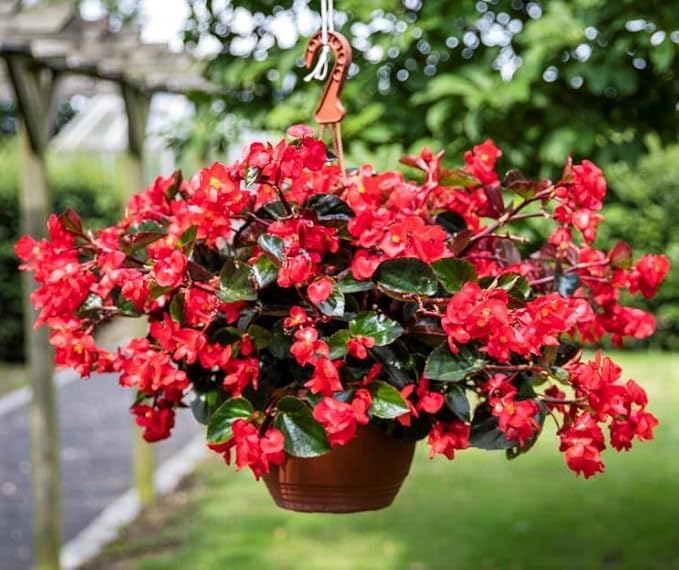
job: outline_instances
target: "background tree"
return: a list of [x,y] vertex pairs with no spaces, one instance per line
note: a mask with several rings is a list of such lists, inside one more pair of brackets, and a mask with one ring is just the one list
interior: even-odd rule
[[[561,165],[567,151],[605,163],[618,160],[635,161],[645,150],[645,139],[650,134],[665,142],[676,140],[677,101],[679,93],[675,55],[679,34],[676,18],[679,1],[579,0],[540,2],[517,0],[450,2],[443,0],[381,0],[373,2],[337,1],[336,26],[353,41],[355,63],[343,97],[350,111],[345,123],[346,140],[356,160],[366,151],[385,153],[385,147],[398,145],[408,150],[424,144],[447,148],[454,155],[470,144],[490,136],[511,153],[510,159],[534,175],[539,162]],[[318,19],[309,9],[319,9],[314,2],[283,3],[269,0],[220,2],[191,0],[185,38],[190,45],[208,39],[221,45],[221,52],[208,68],[211,79],[222,85],[226,110],[249,118],[253,124],[279,130],[293,122],[309,121],[319,86],[304,84],[301,58],[306,38],[318,28]]]

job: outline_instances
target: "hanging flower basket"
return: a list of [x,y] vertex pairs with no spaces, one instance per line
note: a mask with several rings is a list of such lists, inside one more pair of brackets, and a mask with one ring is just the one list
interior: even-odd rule
[[272,466],[270,472],[263,477],[269,490],[277,505],[286,509],[305,512],[323,512],[346,513],[380,509],[388,506],[392,503],[409,471],[415,448],[415,440],[396,439],[387,435],[381,429],[369,425],[358,429],[355,437],[345,445],[337,446],[325,455],[312,458],[287,457],[281,465]]
[[[279,144],[253,143],[234,165],[213,164],[186,180],[178,173],[160,179],[131,199],[119,223],[99,231],[86,230],[74,211],[49,218],[49,239],[22,238],[15,247],[25,269],[32,271],[39,286],[33,297],[39,325],[49,325],[57,365],[75,368],[84,378],[95,372],[118,372],[121,385],[139,393],[132,410],[148,442],[170,436],[176,409],[188,406],[205,426],[208,446],[238,468],[250,467],[257,478],[263,477],[278,505],[296,510],[342,512],[381,508],[391,502],[408,470],[415,440],[426,438],[431,454],[451,458],[468,447],[503,451],[511,458],[530,450],[548,418],[554,421],[568,468],[587,477],[603,470],[603,449],[628,450],[634,439],[649,440],[658,421],[647,409],[646,393],[635,380],[623,380],[619,366],[600,353],[587,362],[579,349],[584,342],[647,338],[654,330],[654,316],[621,303],[622,292],[652,296],[670,267],[664,255],[643,255],[635,262],[629,247],[620,242],[607,252],[593,246],[607,183],[592,162],[566,163],[559,181],[529,181],[513,170],[500,179],[495,168],[501,153],[489,140],[465,154],[462,168],[443,167],[442,155],[426,150],[401,161],[415,172],[407,177],[398,171],[376,172],[368,164],[346,175],[306,127],[293,127]],[[148,333],[111,352],[95,344],[94,329],[111,320],[134,317],[148,319]]]

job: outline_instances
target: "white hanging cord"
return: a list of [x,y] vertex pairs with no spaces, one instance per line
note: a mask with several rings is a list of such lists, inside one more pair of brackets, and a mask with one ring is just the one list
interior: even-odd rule
[[314,79],[323,80],[326,78],[329,67],[329,56],[331,49],[328,40],[328,32],[334,32],[334,11],[333,0],[321,0],[321,32],[322,48],[315,67],[304,79],[308,82]]

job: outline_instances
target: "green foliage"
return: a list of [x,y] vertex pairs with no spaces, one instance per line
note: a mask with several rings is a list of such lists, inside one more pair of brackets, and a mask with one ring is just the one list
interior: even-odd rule
[[424,371],[424,377],[434,380],[453,382],[458,382],[462,380],[467,376],[478,372],[483,369],[487,362],[482,356],[469,348],[465,346],[459,347],[459,352],[456,354],[452,353],[447,342],[444,342],[432,351],[427,360]]
[[408,406],[398,391],[393,386],[381,381],[375,381],[369,384],[369,388],[372,398],[370,410],[371,415],[379,418],[390,419],[396,418],[408,412],[409,410]]
[[679,145],[673,145],[663,149],[657,149],[641,159],[636,167],[623,163],[612,164],[606,170],[609,187],[610,204],[605,207],[606,223],[602,225],[596,244],[600,247],[612,247],[619,238],[629,243],[635,250],[667,254],[672,264],[670,272],[655,298],[647,301],[635,299],[635,304],[654,313],[657,318],[657,332],[651,340],[654,345],[670,350],[679,350],[679,256]]
[[327,440],[324,428],[314,419],[310,408],[296,397],[286,396],[277,403],[278,413],[274,419],[274,426],[285,435],[285,451],[292,456],[301,457],[316,457],[329,451],[330,447]]
[[[20,273],[17,268],[18,264],[13,248],[15,242],[20,237],[18,195],[19,178],[17,148],[12,139],[0,145],[0,162],[2,169],[0,180],[0,304],[3,308],[3,323],[0,329],[0,361],[20,361],[24,359]],[[48,179],[54,211],[60,212],[69,207],[79,212],[89,227],[99,227],[112,223],[122,209],[121,191],[96,163],[85,157],[51,157],[48,161]]]
[[[502,0],[463,3],[435,0],[410,4],[388,0],[367,3],[345,0],[335,7],[346,16],[338,29],[353,41],[355,66],[342,96],[349,112],[342,126],[351,159],[361,165],[369,154],[378,153],[376,165],[400,149],[418,148],[424,144],[445,148],[455,156],[469,144],[490,136],[506,151],[509,161],[534,174],[539,163],[558,167],[569,152],[604,163],[634,159],[644,152],[643,136],[656,132],[664,142],[674,141],[677,132],[671,119],[677,97],[675,44],[671,34],[675,27],[679,2],[655,0],[643,3],[613,0],[557,0],[543,3]],[[309,122],[321,89],[317,82],[305,83],[301,59],[307,38],[301,36],[294,45],[279,46],[271,37],[273,14],[288,10],[292,19],[307,7],[268,0],[232,2],[227,12],[208,2],[205,10],[194,2],[184,38],[191,45],[207,34],[222,43],[223,49],[208,68],[211,79],[222,86],[223,108],[261,127],[280,130],[295,122]],[[235,24],[242,9],[257,14],[252,31]],[[245,43],[254,46],[251,51],[241,51]]]

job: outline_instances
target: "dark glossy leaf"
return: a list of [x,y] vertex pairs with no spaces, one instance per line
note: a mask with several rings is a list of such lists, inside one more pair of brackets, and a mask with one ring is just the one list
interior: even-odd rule
[[218,408],[213,413],[207,428],[207,439],[208,443],[218,444],[228,441],[232,436],[232,426],[235,421],[239,419],[249,419],[254,411],[252,404],[247,399],[240,397],[229,399]]
[[314,305],[324,314],[333,317],[340,317],[344,315],[345,309],[345,297],[338,284],[334,279],[327,277],[323,278],[332,281],[333,287],[332,292],[329,297],[320,303]]
[[329,358],[333,360],[341,358],[347,354],[347,343],[350,338],[349,330],[340,330],[331,335],[327,341],[329,348]]
[[279,320],[272,328],[272,332],[273,334],[271,343],[268,348],[269,352],[276,358],[281,360],[293,358],[290,353],[290,348],[294,340],[292,335],[285,334],[283,326],[283,321]]
[[187,266],[187,271],[191,278],[195,281],[203,281],[201,282],[209,281],[214,275],[209,271],[202,265],[190,259],[189,258]]
[[214,390],[204,393],[194,393],[194,397],[190,403],[190,408],[196,420],[200,423],[204,425],[208,424],[215,410],[218,408],[222,401],[222,397],[219,391]]
[[578,288],[580,283],[580,279],[578,275],[574,273],[570,273],[566,274],[557,275],[556,282],[557,291],[564,297],[569,297],[573,295]]
[[132,255],[139,250],[148,246],[148,245],[165,237],[166,233],[154,232],[148,232],[144,231],[136,233],[120,236],[119,241],[122,251],[128,255]]
[[454,293],[460,290],[465,283],[478,280],[475,266],[468,261],[456,258],[444,258],[433,263],[431,267],[436,277],[448,293]]
[[343,293],[347,294],[371,290],[374,289],[375,285],[371,280],[363,281],[359,281],[354,278],[351,274],[348,274],[338,281],[338,284]]
[[284,205],[281,201],[276,201],[267,204],[258,209],[255,213],[256,216],[260,218],[272,220],[277,220],[282,218],[286,216],[287,212]]
[[172,319],[177,322],[183,323],[184,319],[184,298],[183,294],[175,294],[172,299],[169,306],[169,312]]
[[267,286],[276,281],[278,273],[278,268],[275,262],[269,257],[262,254],[252,266],[253,275],[257,285],[260,289]]
[[330,450],[330,446],[327,440],[324,428],[314,419],[310,408],[303,401],[291,396],[286,396],[277,403],[278,412],[274,419],[274,426],[282,432],[285,439],[284,448],[287,453],[296,457],[314,457],[322,455]]
[[431,352],[425,364],[424,375],[427,379],[442,381],[457,382],[472,374],[479,372],[487,363],[483,356],[464,346],[459,347],[459,353],[455,354],[451,352],[447,342],[444,342]]
[[359,314],[356,318],[349,322],[349,333],[353,336],[368,336],[374,338],[376,346],[383,346],[391,343],[402,335],[403,329],[400,324],[380,313],[372,312],[365,312]]
[[435,219],[436,223],[444,228],[449,234],[454,235],[463,230],[467,230],[467,224],[463,216],[456,212],[447,211],[437,215]]
[[401,258],[382,262],[378,267],[373,276],[373,281],[377,283],[378,287],[388,295],[400,299],[411,295],[432,296],[437,292],[437,282],[430,266],[417,258]]
[[193,225],[183,233],[178,240],[178,244],[180,248],[184,249],[184,251],[190,251],[193,247],[195,243],[196,238],[198,229],[198,225]]
[[454,236],[453,239],[448,242],[448,249],[456,256],[463,252],[469,244],[474,234],[471,230],[466,229],[461,231]]
[[403,388],[407,384],[415,382],[415,377],[413,373],[413,368],[411,364],[411,355],[405,344],[402,341],[398,340],[388,345],[380,347],[375,347],[370,350],[371,355],[382,365],[389,378],[390,382],[399,388]]
[[225,263],[220,274],[220,289],[215,292],[216,296],[221,300],[225,302],[233,302],[247,300],[256,300],[257,296],[251,280],[254,279],[252,268],[247,264],[228,258]]
[[155,281],[151,283],[149,289],[150,295],[153,300],[171,291],[175,288],[171,287],[160,287]]
[[355,214],[348,204],[336,196],[331,194],[316,194],[308,199],[303,207],[313,209],[316,213],[319,220],[348,220],[354,217]]
[[231,344],[239,340],[242,336],[240,331],[235,327],[230,326],[226,327],[223,327],[213,332],[210,338],[210,343],[217,343],[223,346]]
[[247,333],[252,339],[254,343],[256,348],[259,350],[266,348],[270,345],[273,336],[271,331],[263,327],[256,324],[252,324],[247,328]]
[[367,385],[372,397],[372,401],[369,412],[374,416],[385,419],[392,419],[400,416],[408,412],[409,408],[397,389],[387,383],[380,381],[374,381]]
[[283,240],[277,236],[271,235],[266,233],[259,236],[257,243],[262,250],[272,256],[279,264],[283,260],[285,256],[284,252],[285,244]]
[[528,280],[523,276],[517,274],[510,273],[501,275],[498,279],[498,286],[508,292],[510,296],[520,300],[525,300],[530,295],[531,289]]
[[471,424],[470,441],[470,446],[482,449],[489,450],[508,449],[516,446],[516,442],[508,440],[503,432],[499,429],[497,418],[492,415],[487,404],[481,404],[476,410]]
[[470,405],[464,388],[456,384],[450,384],[446,389],[444,396],[447,407],[461,420],[465,422],[470,422]]

